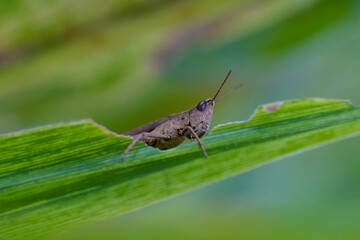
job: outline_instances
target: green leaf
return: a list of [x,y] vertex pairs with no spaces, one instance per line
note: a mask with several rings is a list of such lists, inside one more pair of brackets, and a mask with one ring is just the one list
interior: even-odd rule
[[79,224],[122,214],[199,186],[235,175],[275,159],[335,140],[360,134],[360,109],[345,101],[318,99],[305,99],[267,105],[259,107],[249,121],[229,123],[215,127],[209,135],[202,139],[209,156],[208,160],[204,158],[197,143],[184,144],[176,148],[165,151],[161,151],[147,146],[143,143],[137,143],[127,156],[125,162],[120,162],[120,156],[131,141],[130,137],[119,136],[90,120],[86,120],[50,125],[0,136],[0,235],[6,238],[16,239],[25,238],[38,238],[52,231],[59,231]]

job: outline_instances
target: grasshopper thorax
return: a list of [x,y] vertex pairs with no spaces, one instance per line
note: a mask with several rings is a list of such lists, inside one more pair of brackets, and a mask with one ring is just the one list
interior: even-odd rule
[[[207,131],[209,127],[212,118],[213,110],[215,103],[212,99],[206,99],[208,100],[203,100],[201,101],[194,107],[189,111],[189,124],[194,130],[199,137],[202,137]],[[190,133],[189,134],[185,133],[186,138],[191,138]]]

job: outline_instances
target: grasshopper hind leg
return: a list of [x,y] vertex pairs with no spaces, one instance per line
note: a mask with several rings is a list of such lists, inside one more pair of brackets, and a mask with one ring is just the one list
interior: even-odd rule
[[136,135],[138,136],[134,137],[132,142],[131,143],[126,149],[121,156],[121,161],[123,162],[125,157],[130,150],[136,143],[137,142],[140,140],[141,136],[142,135]]
[[[164,135],[151,133],[145,132],[147,133],[142,133],[134,136],[130,136],[134,139],[133,140],[130,145],[129,145],[121,156],[121,161],[123,162],[125,157],[127,154],[135,144],[139,141],[145,142],[147,145],[164,150],[161,147],[157,146],[158,142],[162,139],[167,139],[168,137]],[[166,149],[168,148],[163,148]]]

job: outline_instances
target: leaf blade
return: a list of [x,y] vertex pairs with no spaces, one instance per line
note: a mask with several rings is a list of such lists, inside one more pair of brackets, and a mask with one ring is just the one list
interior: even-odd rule
[[124,164],[119,161],[119,156],[131,141],[129,137],[118,136],[89,120],[85,120],[53,125],[0,136],[0,174],[1,178],[0,183],[0,235],[11,238],[35,238],[50,231],[121,214],[199,186],[232,176],[273,160],[311,148],[317,145],[345,137],[359,135],[360,131],[360,109],[345,101],[318,99],[306,99],[283,102],[259,107],[249,121],[218,125],[203,141],[210,158],[205,160],[196,143],[182,145],[177,148],[166,151],[161,151],[148,147],[142,143],[138,143],[128,156]]

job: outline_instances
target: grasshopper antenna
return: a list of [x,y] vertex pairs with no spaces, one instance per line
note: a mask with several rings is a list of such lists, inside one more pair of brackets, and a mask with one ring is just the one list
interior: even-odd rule
[[223,86],[227,80],[232,71],[231,68],[227,75],[225,79],[216,93],[212,100],[213,102],[215,100]]
[[230,90],[225,94],[216,100],[215,103],[219,101],[226,96],[235,91],[244,86],[244,84],[241,84],[237,86]]

